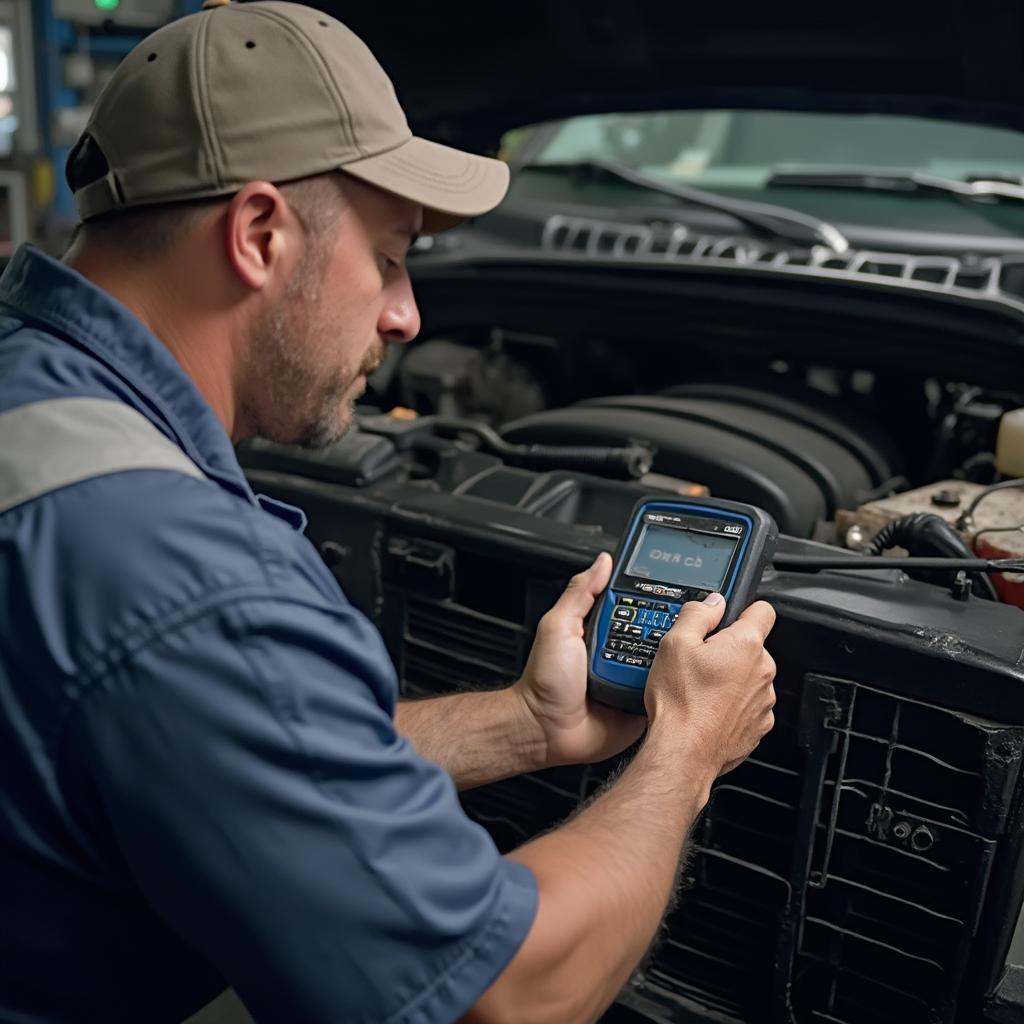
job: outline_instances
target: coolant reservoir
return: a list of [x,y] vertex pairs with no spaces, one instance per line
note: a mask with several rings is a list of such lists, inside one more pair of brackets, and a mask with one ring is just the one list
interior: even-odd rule
[[1011,477],[1024,477],[1024,407],[1006,412],[1001,418],[998,431],[995,459],[996,468],[1001,474]]

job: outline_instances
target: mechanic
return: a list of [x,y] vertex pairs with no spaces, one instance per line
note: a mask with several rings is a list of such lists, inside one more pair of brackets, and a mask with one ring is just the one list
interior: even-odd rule
[[[0,1020],[7,1021],[179,1021],[231,984],[258,1020],[298,1022],[585,1021],[597,1019],[644,955],[672,895],[686,836],[716,777],[746,757],[772,723],[774,665],[763,645],[775,615],[759,602],[732,627],[706,640],[724,611],[721,596],[686,606],[663,644],[649,680],[647,721],[588,705],[583,620],[610,576],[607,554],[575,579],[542,621],[522,679],[505,690],[396,704],[397,678],[379,634],[347,601],[303,534],[303,513],[251,493],[231,445],[251,435],[316,447],[338,440],[385,345],[412,341],[420,322],[403,260],[412,238],[495,207],[508,185],[504,165],[412,137],[384,70],[346,27],[308,7],[273,1],[213,6],[155,32],[117,68],[66,168],[83,222],[63,263],[24,247],[0,280]],[[645,740],[621,776],[568,823],[502,858],[484,830],[463,816],[455,791],[546,766],[602,760],[634,743],[647,723]]]

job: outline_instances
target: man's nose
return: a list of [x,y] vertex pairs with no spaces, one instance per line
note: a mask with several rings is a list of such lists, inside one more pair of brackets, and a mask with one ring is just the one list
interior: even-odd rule
[[378,328],[380,336],[389,341],[406,343],[411,341],[419,334],[421,323],[419,311],[412,290],[411,284],[407,276],[401,286],[395,288],[394,293],[389,295],[379,321]]

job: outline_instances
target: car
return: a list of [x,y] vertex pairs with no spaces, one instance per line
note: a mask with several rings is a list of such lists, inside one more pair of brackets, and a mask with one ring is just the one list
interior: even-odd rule
[[[365,38],[387,69],[418,133],[481,151],[502,152],[513,167],[510,194],[498,211],[417,245],[408,261],[424,319],[422,341],[394,350],[375,375],[356,429],[334,448],[315,453],[254,441],[241,454],[255,488],[306,509],[309,535],[351,599],[382,629],[407,697],[506,684],[521,672],[536,624],[571,574],[616,544],[636,500],[647,493],[708,494],[762,506],[779,522],[785,566],[766,573],[760,590],[780,615],[769,646],[779,665],[777,726],[745,764],[719,781],[693,836],[679,897],[658,943],[606,1019],[624,1022],[1024,1022],[1024,786],[1024,617],[1018,576],[853,567],[804,572],[792,556],[823,560],[899,545],[913,555],[1024,556],[1022,492],[991,485],[1020,475],[1015,410],[1024,406],[1024,9],[1010,4],[917,3],[805,9],[800,5],[545,4],[534,1],[488,7],[418,5],[385,15],[371,5],[320,3]],[[615,762],[547,771],[464,793],[464,806],[505,851],[570,815],[617,768]]]

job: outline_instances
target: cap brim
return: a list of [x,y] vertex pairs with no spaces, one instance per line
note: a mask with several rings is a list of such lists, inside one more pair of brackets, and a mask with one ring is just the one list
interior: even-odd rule
[[455,226],[468,218],[481,215],[495,208],[505,196],[509,182],[509,167],[501,161],[479,156],[413,136],[404,144],[383,154],[344,164],[340,169],[370,184],[424,206],[424,232],[433,234]]

